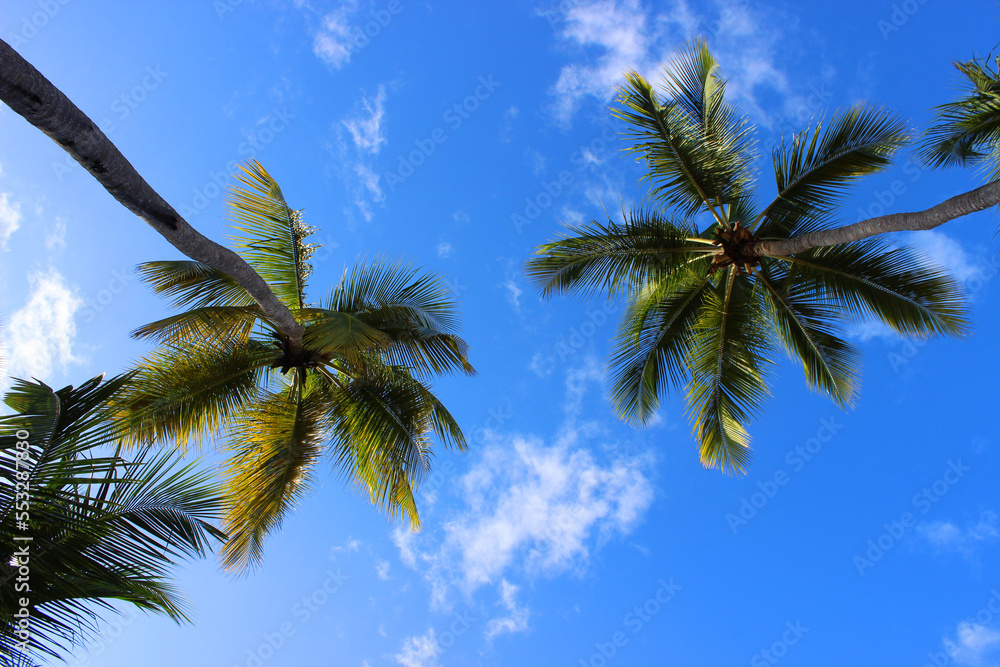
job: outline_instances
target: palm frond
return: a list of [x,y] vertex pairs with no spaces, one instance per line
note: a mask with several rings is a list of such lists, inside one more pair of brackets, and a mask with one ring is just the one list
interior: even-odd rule
[[235,228],[244,234],[234,239],[237,252],[260,274],[281,301],[293,311],[306,306],[305,297],[306,282],[312,270],[308,261],[317,246],[306,243],[305,239],[316,230],[301,223],[301,211],[293,211],[285,201],[277,183],[257,161],[251,159],[246,166],[240,166],[244,174],[237,178],[247,187],[233,187],[229,203]]
[[189,260],[185,261],[154,261],[142,263],[136,268],[141,279],[152,287],[154,292],[170,299],[175,308],[185,307],[200,308],[213,306],[218,307],[244,307],[254,305],[254,300],[245,289],[231,277],[201,262]]
[[268,322],[258,305],[248,306],[206,306],[195,308],[167,318],[143,325],[132,332],[133,337],[141,339],[152,339],[162,343],[208,342],[219,340],[224,340],[236,343],[247,343],[257,321]]
[[698,239],[698,231],[690,224],[675,222],[657,211],[640,209],[628,213],[622,225],[611,221],[604,225],[594,221],[588,225],[570,226],[559,239],[538,247],[534,258],[529,261],[526,271],[546,299],[556,293],[573,293],[585,295],[601,292],[612,298],[631,291],[638,285],[653,281],[682,267],[701,256],[712,256],[717,248],[706,240]]
[[240,573],[259,565],[263,557],[263,543],[266,536],[279,528],[283,518],[310,485],[313,469],[323,451],[325,404],[316,393],[273,393],[267,392],[237,415],[227,442],[230,456],[227,466],[227,510],[224,527],[230,537],[221,554],[224,568]]
[[902,335],[923,337],[936,334],[962,336],[967,333],[969,324],[964,295],[957,283],[945,273],[933,267],[908,247],[888,249],[885,243],[876,238],[856,242],[813,249],[786,259],[791,263],[788,280],[796,282],[801,290],[813,292],[826,298],[859,320],[875,318]]
[[701,462],[705,467],[716,468],[728,473],[745,473],[751,459],[746,425],[761,409],[770,392],[764,378],[771,362],[765,356],[771,348],[773,334],[766,329],[763,309],[747,280],[740,280],[733,267],[725,271],[717,287],[706,295],[705,304],[693,329],[690,360],[692,374],[688,390],[689,411],[694,421],[694,433],[700,447]]
[[766,237],[780,237],[811,231],[813,225],[828,220],[845,197],[847,187],[866,175],[881,171],[888,167],[895,152],[909,141],[905,120],[886,110],[859,104],[844,112],[835,112],[825,132],[821,121],[806,130],[793,135],[790,145],[783,143],[773,151],[774,171],[778,193],[775,199],[761,214],[757,234]]

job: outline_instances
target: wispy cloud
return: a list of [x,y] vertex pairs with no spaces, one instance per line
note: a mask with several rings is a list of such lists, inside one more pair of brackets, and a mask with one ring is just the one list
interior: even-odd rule
[[313,49],[316,56],[329,65],[338,69],[349,63],[354,50],[351,19],[358,13],[359,7],[357,0],[342,0],[337,8],[323,16],[320,28],[314,36]]
[[519,287],[515,278],[513,277],[508,277],[503,283],[503,287],[506,289],[505,296],[509,304],[517,311],[520,307],[520,297],[523,293],[523,290]]
[[394,538],[404,564],[423,572],[432,587],[432,607],[448,608],[453,589],[468,596],[487,584],[500,586],[500,600],[507,598],[510,623],[496,628],[499,633],[508,625],[519,627],[525,612],[513,602],[515,589],[507,588],[513,574],[552,577],[568,572],[582,573],[587,568],[591,552],[613,536],[630,533],[653,501],[652,487],[644,472],[649,460],[617,455],[604,462],[583,442],[600,437],[600,430],[578,420],[581,402],[588,388],[600,382],[596,360],[584,370],[571,372],[567,380],[566,419],[551,444],[538,436],[490,434],[479,458],[456,483],[466,506],[442,524],[442,529],[414,536],[397,531]]
[[410,637],[404,640],[400,653],[394,656],[395,660],[405,667],[433,667],[438,664],[437,659],[441,652],[441,648],[437,639],[433,627],[427,633],[421,636]]
[[364,153],[378,154],[386,139],[381,127],[385,116],[384,104],[387,96],[384,85],[379,85],[376,95],[372,97],[363,97],[360,104],[360,111],[352,116],[341,121],[350,134],[358,150]]
[[486,641],[491,641],[496,637],[502,634],[508,633],[512,634],[526,631],[528,627],[529,610],[518,605],[517,598],[518,587],[503,579],[500,585],[500,599],[497,604],[506,609],[507,615],[489,620],[485,633]]
[[338,168],[357,209],[367,223],[373,219],[375,206],[385,199],[379,176],[373,164],[387,139],[385,125],[386,118],[385,105],[387,98],[386,86],[380,83],[374,95],[362,95],[356,106],[356,110],[335,124],[336,136],[335,144],[326,146],[339,160]]
[[4,192],[0,194],[0,250],[7,251],[9,249],[7,244],[10,238],[20,227],[20,222],[22,218],[20,207],[20,203],[12,200],[12,193]]
[[948,521],[938,521],[921,524],[917,528],[918,532],[930,545],[943,552],[951,552],[960,554],[967,559],[974,560],[983,544],[988,542],[992,542],[1000,538],[1000,527],[997,513],[992,511],[984,511],[976,523],[963,529]]
[[379,579],[385,581],[389,581],[390,563],[387,561],[376,559],[375,566],[376,573]]
[[452,244],[443,240],[438,243],[437,247],[437,251],[438,257],[443,258],[447,258],[451,255],[453,248]]
[[14,377],[49,380],[58,365],[64,373],[69,364],[83,362],[73,351],[76,334],[74,315],[84,305],[74,289],[70,288],[61,274],[53,268],[46,272],[36,272],[29,276],[30,291],[26,304],[11,315],[6,331],[4,345],[8,362],[7,373]]
[[906,241],[913,246],[933,264],[945,270],[958,281],[966,283],[975,279],[982,279],[987,270],[986,263],[982,258],[975,258],[960,243],[943,232],[936,230],[928,230],[919,232],[912,232],[907,235]]
[[1000,632],[980,624],[963,621],[958,624],[954,639],[946,638],[943,641],[944,648],[956,664],[983,667],[997,664],[991,660],[987,662],[988,658],[1000,656]]
[[66,248],[65,234],[67,230],[65,220],[57,217],[53,228],[46,234],[45,243],[46,249],[53,250],[56,248]]

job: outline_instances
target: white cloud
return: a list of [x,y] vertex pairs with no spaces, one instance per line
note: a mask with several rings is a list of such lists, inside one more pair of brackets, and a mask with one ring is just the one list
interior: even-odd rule
[[348,553],[357,552],[362,543],[357,539],[349,536],[344,545],[335,545],[331,547],[330,554],[330,559],[336,559],[335,553]]
[[12,235],[20,228],[20,223],[22,216],[20,209],[20,203],[11,201],[12,193],[0,193],[0,250],[8,251],[7,243]]
[[437,253],[440,258],[448,258],[451,254],[453,247],[449,242],[441,240],[437,247]]
[[464,226],[470,222],[470,217],[467,212],[462,209],[459,209],[452,214],[452,218],[458,226]]
[[425,635],[412,637],[405,639],[400,653],[394,656],[397,662],[405,667],[433,667],[438,664],[437,659],[442,651],[432,627]]
[[386,140],[382,127],[385,114],[384,105],[387,96],[384,84],[379,86],[375,98],[363,97],[361,101],[361,112],[354,116],[341,121],[350,134],[356,147],[362,152],[377,155]]
[[766,115],[756,100],[760,89],[765,88],[785,96],[783,113],[802,107],[802,99],[796,95],[789,95],[788,77],[777,67],[779,34],[774,25],[789,26],[788,21],[763,20],[746,0],[721,0],[715,4],[716,11],[706,10],[706,3],[700,3],[696,12],[686,0],[671,0],[660,12],[648,11],[640,0],[574,0],[560,3],[560,11],[547,12],[549,21],[559,26],[558,36],[568,50],[579,54],[577,61],[563,66],[551,92],[555,99],[553,110],[557,121],[567,124],[587,97],[595,98],[602,106],[610,102],[626,70],[636,70],[652,80],[659,81],[658,66],[696,36],[707,35],[712,52],[720,62],[733,99],[739,98],[746,110],[768,125]]
[[314,37],[313,50],[315,55],[334,68],[339,69],[349,62],[354,48],[351,22],[351,18],[358,12],[358,0],[343,0],[338,8],[330,12],[323,17],[321,24],[321,28]]
[[376,573],[379,579],[385,581],[389,580],[390,562],[376,559],[375,567]]
[[950,521],[939,521],[922,524],[918,526],[918,534],[925,538],[932,546],[941,551],[958,553],[968,559],[975,559],[979,548],[984,543],[996,540],[1000,535],[997,512],[985,511],[981,515],[977,523],[963,530]]
[[[581,444],[582,439],[600,436],[599,430],[577,421],[586,387],[599,383],[600,369],[595,359],[584,369],[570,373],[567,379],[566,419],[551,445],[537,436],[488,434],[485,448],[466,474],[456,482],[467,506],[442,524],[441,530],[416,536],[395,532],[394,537],[404,564],[422,571],[432,586],[432,607],[448,607],[452,587],[469,596],[484,585],[499,585],[504,598],[503,581],[517,571],[532,576],[555,576],[567,572],[581,573],[586,569],[591,552],[613,536],[630,533],[653,501],[652,486],[643,471],[649,461],[619,455],[602,463],[592,449]],[[518,609],[508,607],[515,628],[523,615]],[[513,591],[508,589],[507,598],[513,601]]]
[[964,665],[981,666],[994,663],[985,663],[987,658],[998,653],[996,649],[1000,647],[1000,632],[979,624],[963,621],[958,624],[954,641],[946,637],[943,641],[945,651],[949,654],[956,664]]
[[485,635],[487,642],[502,634],[523,632],[528,629],[529,609],[518,606],[516,598],[518,587],[509,583],[505,578],[500,583],[500,594],[501,598],[498,604],[503,606],[507,610],[508,615],[490,620],[487,624]]
[[942,268],[958,281],[966,283],[974,279],[983,279],[989,269],[983,261],[975,262],[959,242],[942,232],[935,230],[927,230],[919,232],[913,232],[908,235],[907,241],[918,249],[931,263]]
[[66,228],[65,220],[57,218],[53,229],[47,233],[45,240],[46,248],[50,251],[58,247],[65,248],[66,244],[65,240]]
[[29,276],[30,291],[26,304],[12,314],[5,334],[9,375],[26,379],[32,377],[45,381],[52,377],[55,366],[59,365],[64,373],[69,364],[84,362],[73,351],[76,332],[74,316],[83,304],[75,289],[70,288],[61,274],[53,268],[46,273],[37,272]]
[[512,276],[504,281],[503,286],[507,291],[506,296],[507,301],[516,309],[520,309],[520,297],[523,293]]

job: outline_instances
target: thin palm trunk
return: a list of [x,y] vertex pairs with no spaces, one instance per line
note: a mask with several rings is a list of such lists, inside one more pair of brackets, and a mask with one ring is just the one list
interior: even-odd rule
[[890,232],[929,230],[957,218],[1000,204],[1000,182],[994,182],[951,198],[942,203],[920,212],[895,213],[872,218],[841,227],[813,232],[787,239],[760,240],[753,246],[753,252],[758,256],[789,256],[815,247],[839,245]]
[[302,349],[302,329],[290,311],[274,294],[263,279],[236,253],[206,238],[188,224],[140,175],[97,125],[36,69],[4,41],[0,39],[0,99],[31,124],[42,131],[64,149],[107,189],[114,198],[152,227],[186,256],[201,262],[230,276],[244,287],[265,313],[289,339],[289,350],[294,354]]

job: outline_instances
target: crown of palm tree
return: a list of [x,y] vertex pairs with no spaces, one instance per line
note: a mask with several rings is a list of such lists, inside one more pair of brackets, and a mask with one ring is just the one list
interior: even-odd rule
[[[30,654],[42,653],[55,657],[97,635],[101,612],[118,612],[107,600],[118,599],[147,610],[166,614],[177,622],[186,620],[185,603],[166,576],[177,558],[205,555],[212,540],[223,540],[226,536],[213,526],[223,509],[221,490],[210,482],[210,474],[194,471],[194,464],[178,468],[176,453],[154,453],[146,449],[125,458],[115,444],[121,429],[109,420],[105,410],[108,401],[123,389],[124,377],[102,383],[99,376],[80,385],[55,391],[40,382],[17,381],[4,400],[17,414],[0,418],[0,511],[5,585],[0,590],[0,665],[36,665]],[[30,652],[19,649],[18,618],[22,597],[30,600]],[[14,586],[22,565],[28,565],[28,579]],[[25,558],[17,555],[28,547]]]
[[227,455],[227,511],[224,526],[230,538],[221,554],[225,567],[240,570],[260,563],[264,537],[279,526],[284,515],[306,491],[320,457],[328,454],[349,482],[367,491],[370,501],[393,518],[405,516],[413,528],[420,526],[413,490],[430,466],[432,432],[448,447],[465,450],[466,444],[458,424],[425,383],[429,376],[456,371],[472,374],[465,342],[455,333],[458,323],[450,288],[439,279],[402,264],[377,259],[360,263],[345,274],[321,305],[306,302],[309,259],[316,247],[306,242],[313,229],[302,224],[300,211],[289,209],[276,182],[257,162],[250,162],[229,201],[238,232],[234,249],[258,272],[303,327],[303,350],[292,352],[276,324],[268,319],[241,286],[221,272],[194,261],[158,261],[139,266],[143,278],[184,312],[139,328],[134,335],[161,343],[133,373],[131,389],[120,407],[130,422],[130,442],[170,439],[179,445],[220,432]]
[[[961,291],[947,276],[925,264],[914,252],[872,239],[811,249],[791,256],[768,256],[756,252],[760,241],[790,238],[829,226],[849,186],[863,176],[886,168],[893,153],[908,141],[904,122],[886,111],[860,105],[834,115],[826,127],[819,122],[773,150],[777,197],[760,209],[755,198],[753,127],[724,100],[725,83],[704,41],[698,41],[665,67],[662,98],[638,72],[628,72],[614,115],[629,124],[630,151],[647,165],[651,203],[624,213],[624,221],[571,226],[561,238],[539,247],[527,270],[547,297],[557,293],[606,294],[609,298],[626,297],[627,305],[610,361],[614,403],[621,416],[644,423],[659,409],[660,395],[684,385],[703,465],[743,473],[750,462],[748,424],[760,411],[769,393],[767,378],[778,345],[803,365],[808,386],[829,394],[841,406],[852,405],[858,388],[859,351],[840,336],[844,321],[875,318],[903,335],[962,334],[966,327]],[[696,221],[707,217],[710,223],[701,231]]]

